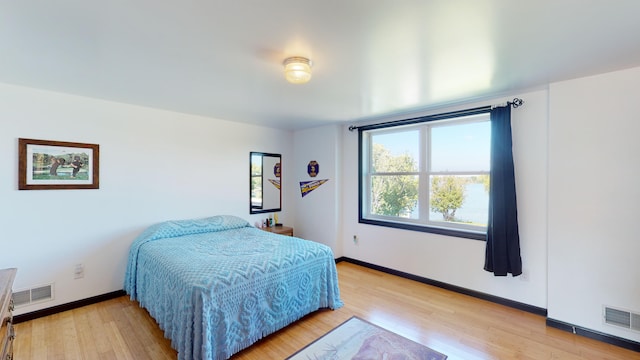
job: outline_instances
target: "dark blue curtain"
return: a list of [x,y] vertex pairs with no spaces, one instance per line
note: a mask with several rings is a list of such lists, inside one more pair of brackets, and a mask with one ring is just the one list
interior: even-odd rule
[[516,195],[512,146],[511,115],[511,108],[510,104],[504,107],[497,107],[491,110],[491,157],[489,210],[485,264],[484,269],[498,276],[505,276],[509,273],[516,277],[522,273],[516,203]]

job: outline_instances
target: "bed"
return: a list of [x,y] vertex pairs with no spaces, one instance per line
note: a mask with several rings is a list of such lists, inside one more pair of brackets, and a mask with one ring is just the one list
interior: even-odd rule
[[131,299],[139,302],[157,322],[178,353],[178,359],[226,359],[264,337],[321,308],[337,309],[343,306],[340,296],[335,262],[331,248],[316,242],[266,232],[252,226],[245,220],[232,216],[216,216],[203,219],[160,222],[147,229],[131,244],[124,286]]

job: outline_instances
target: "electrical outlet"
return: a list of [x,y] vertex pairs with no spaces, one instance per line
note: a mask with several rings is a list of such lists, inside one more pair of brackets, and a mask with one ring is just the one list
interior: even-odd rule
[[84,265],[82,264],[76,264],[74,270],[74,279],[79,279],[84,278]]
[[357,235],[353,235],[353,241],[355,245],[356,243],[357,245],[358,241]]

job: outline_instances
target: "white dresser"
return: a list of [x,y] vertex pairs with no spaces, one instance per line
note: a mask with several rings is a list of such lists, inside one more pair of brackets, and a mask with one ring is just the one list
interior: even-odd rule
[[13,360],[13,340],[15,336],[12,320],[13,303],[12,300],[12,289],[13,283],[17,269],[13,268],[0,270],[0,305],[2,306],[0,309],[0,319],[2,319],[2,326],[0,332],[0,360]]

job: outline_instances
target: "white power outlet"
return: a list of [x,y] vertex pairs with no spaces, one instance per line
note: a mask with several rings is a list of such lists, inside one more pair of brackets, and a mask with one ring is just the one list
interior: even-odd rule
[[79,279],[84,278],[85,273],[84,272],[84,265],[82,264],[76,264],[74,270],[74,279]]

